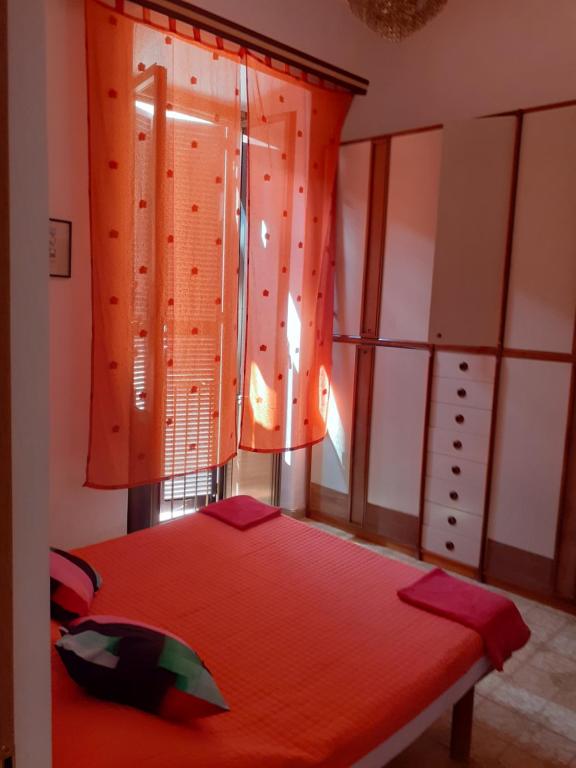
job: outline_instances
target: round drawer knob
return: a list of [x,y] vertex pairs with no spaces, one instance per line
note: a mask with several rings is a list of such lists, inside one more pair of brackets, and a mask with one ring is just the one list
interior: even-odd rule
[[463,388],[459,388],[457,391],[457,395],[461,398],[465,398],[467,394],[466,389]]
[[456,440],[453,442],[453,446],[456,450],[460,450],[462,447],[462,443],[460,440]]
[[455,548],[455,546],[453,542],[451,541],[447,541],[445,544],[446,549],[449,551],[453,551]]
[[455,419],[456,423],[461,424],[463,424],[465,421],[465,417],[461,414],[457,414],[455,417]]
[[464,372],[468,371],[469,367],[468,363],[464,361],[460,363],[459,368],[460,370]]
[[454,475],[460,475],[461,473],[461,468],[458,466],[456,465],[451,467],[451,470]]
[[457,524],[457,520],[454,516],[450,516],[449,515],[448,520],[449,525],[454,526]]
[[449,495],[451,500],[455,501],[458,500],[459,496],[459,494],[455,491],[451,491]]

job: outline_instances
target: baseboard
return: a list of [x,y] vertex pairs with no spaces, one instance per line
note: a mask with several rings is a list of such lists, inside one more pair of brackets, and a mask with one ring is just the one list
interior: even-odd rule
[[488,580],[494,579],[543,596],[548,598],[554,594],[554,560],[528,551],[488,539],[486,549],[486,558],[485,573]]
[[415,558],[417,558],[417,551],[415,546],[405,546],[391,541],[387,541],[383,536],[369,531],[354,523],[334,518],[328,515],[309,510],[305,513],[307,518],[333,527],[347,532],[356,538],[388,548],[397,551]]
[[350,513],[350,499],[349,495],[318,484],[310,482],[309,507],[309,511],[344,521],[349,521]]
[[417,516],[367,503],[364,519],[364,527],[371,533],[381,536],[388,543],[394,543],[406,547],[417,548],[419,521]]
[[422,561],[424,562],[446,570],[450,570],[466,577],[478,580],[479,576],[479,569],[472,567],[429,552],[423,552],[422,557]]
[[288,516],[292,517],[296,519],[302,519],[306,517],[306,509],[305,507],[294,509],[288,509],[282,507],[281,509],[282,513]]

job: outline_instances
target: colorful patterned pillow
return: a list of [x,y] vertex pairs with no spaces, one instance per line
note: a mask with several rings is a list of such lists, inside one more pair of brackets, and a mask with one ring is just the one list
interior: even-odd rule
[[53,618],[65,622],[88,613],[95,593],[99,590],[102,582],[100,575],[85,561],[79,557],[58,549],[51,548],[50,555],[50,574],[51,614]]
[[135,707],[168,719],[182,721],[214,714],[229,709],[209,671],[196,653],[182,640],[162,630],[123,618],[104,616],[89,616],[72,622],[67,629],[61,628],[62,636],[56,644],[56,648],[70,675],[86,692],[96,697]]

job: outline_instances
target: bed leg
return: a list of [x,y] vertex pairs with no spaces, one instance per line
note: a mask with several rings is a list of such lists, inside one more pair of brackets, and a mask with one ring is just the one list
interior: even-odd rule
[[474,686],[453,706],[450,751],[451,758],[456,761],[465,762],[469,760],[470,755],[473,717],[474,697]]

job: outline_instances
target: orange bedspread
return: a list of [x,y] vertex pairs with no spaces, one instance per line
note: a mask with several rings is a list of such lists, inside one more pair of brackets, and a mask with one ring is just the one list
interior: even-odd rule
[[193,728],[174,725],[146,713],[88,698],[68,677],[55,651],[53,657],[54,768],[288,768],[304,766],[348,767],[408,722],[457,680],[483,653],[478,634],[403,603],[396,596],[397,589],[414,581],[421,572],[284,516],[242,532],[200,514],[153,529],[79,550],[103,576],[104,583],[93,604],[93,613],[121,615],[166,628],[183,637],[205,659],[232,711],[199,721]]

